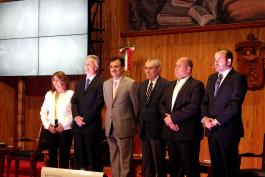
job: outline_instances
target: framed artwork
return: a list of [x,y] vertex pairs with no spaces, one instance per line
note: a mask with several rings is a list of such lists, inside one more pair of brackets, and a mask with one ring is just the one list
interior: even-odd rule
[[133,32],[138,31],[150,30],[191,28],[198,27],[198,28],[210,26],[217,26],[221,24],[231,24],[236,25],[244,23],[252,24],[258,22],[264,22],[263,24],[265,27],[265,0],[129,0],[129,31]]

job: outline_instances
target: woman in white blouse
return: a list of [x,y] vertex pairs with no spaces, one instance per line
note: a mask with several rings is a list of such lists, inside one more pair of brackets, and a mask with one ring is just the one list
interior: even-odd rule
[[69,90],[69,82],[67,77],[64,72],[60,71],[56,71],[51,77],[51,82],[52,88],[46,93],[44,101],[40,111],[41,119],[43,125],[45,129],[45,133],[47,137],[49,154],[49,167],[58,167],[58,162],[57,158],[58,154],[58,148],[59,150],[59,168],[69,168],[70,151],[72,142],[72,121],[73,121],[71,109],[71,99],[74,93],[72,90]]

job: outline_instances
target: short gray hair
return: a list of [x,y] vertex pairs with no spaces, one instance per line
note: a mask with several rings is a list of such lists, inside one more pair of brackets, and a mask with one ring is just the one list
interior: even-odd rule
[[159,59],[155,58],[151,59],[149,59],[145,62],[147,63],[151,63],[150,64],[155,66],[158,67],[159,71],[161,68],[161,63]]
[[99,68],[100,60],[98,56],[94,55],[88,55],[86,60],[91,59],[93,59],[93,63],[98,71]]

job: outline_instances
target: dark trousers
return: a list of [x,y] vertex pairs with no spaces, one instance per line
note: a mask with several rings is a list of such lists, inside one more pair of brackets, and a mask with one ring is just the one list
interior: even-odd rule
[[71,147],[72,143],[72,130],[65,130],[60,133],[51,133],[49,130],[45,129],[46,133],[47,141],[48,144],[49,158],[48,166],[53,167],[58,167],[58,148],[59,150],[59,167],[62,168],[69,168],[70,152]]
[[165,162],[165,142],[161,139],[153,139],[145,133],[141,140],[142,149],[143,157],[144,177],[153,177],[157,176],[158,177],[164,177],[166,176],[165,167],[164,168]]
[[168,151],[169,157],[170,173],[170,177],[184,177],[184,173],[188,177],[200,177],[199,168],[199,158],[200,140],[182,141],[171,139],[171,140],[167,142]]
[[103,170],[102,162],[101,149],[102,138],[101,133],[90,135],[78,133],[74,133],[74,168],[77,169],[90,170],[95,171],[99,171],[99,172]]
[[240,176],[240,167],[238,155],[238,147],[240,139],[238,138],[217,138],[209,137],[208,140],[209,147],[211,160],[212,172],[212,177],[236,177]]

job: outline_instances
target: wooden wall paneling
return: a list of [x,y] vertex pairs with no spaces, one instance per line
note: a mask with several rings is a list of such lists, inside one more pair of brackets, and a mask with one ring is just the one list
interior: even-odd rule
[[109,70],[109,61],[111,57],[119,55],[119,46],[123,46],[124,44],[121,38],[120,37],[120,33],[125,31],[127,30],[128,16],[128,1],[120,0],[115,0],[111,1],[104,1],[103,6],[103,28],[105,28],[103,49],[102,62],[102,63],[104,71],[102,72],[102,76],[106,79],[110,77]]
[[0,139],[4,142],[9,145],[13,145],[16,140],[17,136],[15,136],[17,131],[17,120],[16,122],[17,116],[17,79],[14,77],[0,77],[0,94],[1,92],[0,101]]
[[[25,116],[25,136],[34,139],[38,138],[38,134],[41,122],[40,115],[40,110],[42,103],[43,103],[46,92],[51,88],[51,85],[50,76],[40,76],[38,77],[27,77],[25,81],[26,85],[25,92],[25,109],[26,107]],[[35,144],[31,144],[31,149],[35,148]]]
[[[17,127],[17,136],[18,138],[25,137],[26,130],[25,129],[25,78],[23,77],[19,77],[18,83],[17,88],[18,86],[17,93]],[[18,146],[25,148],[23,143],[19,142],[18,141]]]

